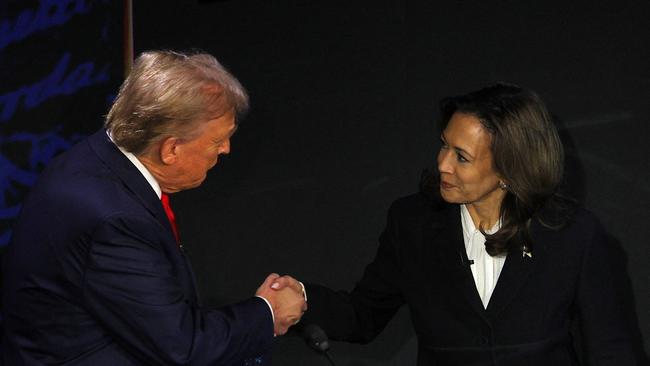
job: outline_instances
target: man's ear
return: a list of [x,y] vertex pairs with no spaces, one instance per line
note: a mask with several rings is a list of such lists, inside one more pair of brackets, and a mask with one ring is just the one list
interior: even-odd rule
[[178,150],[179,141],[177,137],[168,137],[161,141],[159,147],[159,151],[160,159],[164,165],[173,165],[178,159],[179,148]]

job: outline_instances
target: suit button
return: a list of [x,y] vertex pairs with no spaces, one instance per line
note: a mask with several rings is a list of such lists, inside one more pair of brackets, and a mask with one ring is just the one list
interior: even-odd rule
[[488,345],[489,343],[489,339],[486,337],[480,337],[478,340],[478,344],[482,346]]

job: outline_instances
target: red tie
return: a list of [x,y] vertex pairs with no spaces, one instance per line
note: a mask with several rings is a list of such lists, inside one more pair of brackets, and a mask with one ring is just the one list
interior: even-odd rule
[[180,244],[180,241],[177,227],[174,213],[170,205],[169,201],[169,197],[167,194],[163,193],[161,195],[161,200],[164,210],[169,221],[175,238],[178,245],[179,242]]

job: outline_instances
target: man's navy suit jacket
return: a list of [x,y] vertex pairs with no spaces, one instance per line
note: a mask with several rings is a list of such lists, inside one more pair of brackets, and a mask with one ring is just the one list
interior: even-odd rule
[[[241,363],[268,348],[273,340],[273,324],[271,312],[263,299],[253,298],[221,309],[205,309],[200,307],[190,265],[178,247],[159,199],[144,177],[107,137],[106,131],[102,129],[55,160],[44,172],[26,201],[4,258],[3,288],[4,336],[2,350],[5,364],[14,366],[55,364],[60,365],[126,366],[135,365],[227,365]],[[259,364],[258,360],[246,364]]]

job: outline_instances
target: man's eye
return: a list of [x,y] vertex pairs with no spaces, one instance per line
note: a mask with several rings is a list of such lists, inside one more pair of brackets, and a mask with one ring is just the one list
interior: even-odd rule
[[457,159],[458,161],[464,163],[469,161],[465,158],[465,157],[460,154],[457,154]]

